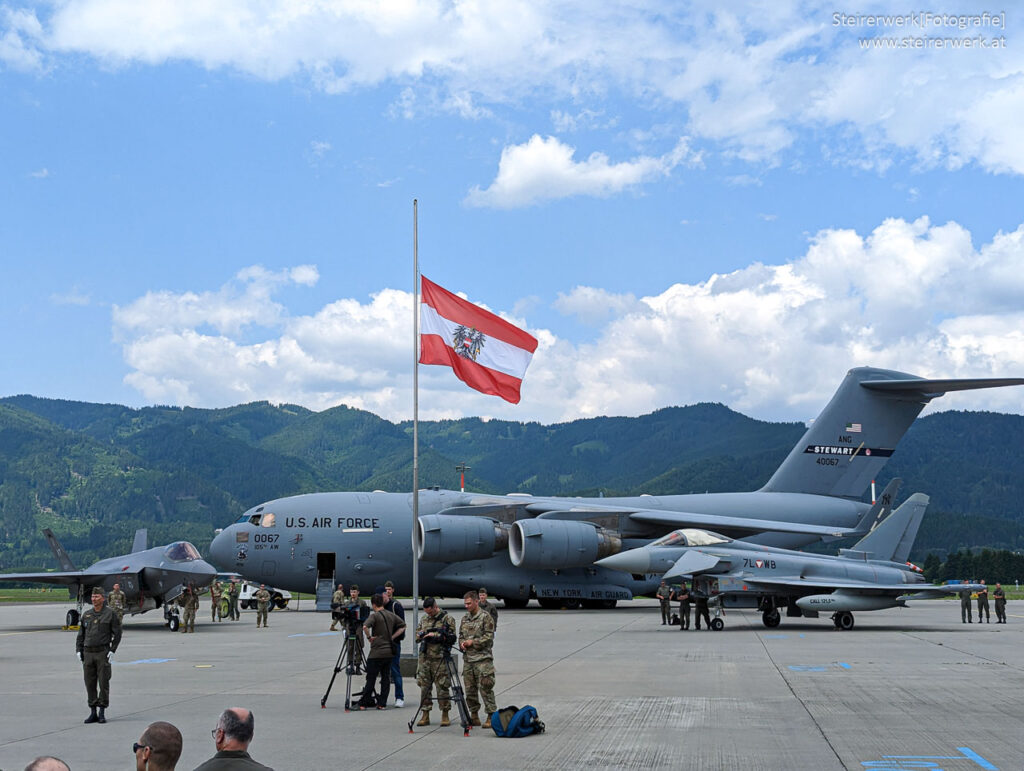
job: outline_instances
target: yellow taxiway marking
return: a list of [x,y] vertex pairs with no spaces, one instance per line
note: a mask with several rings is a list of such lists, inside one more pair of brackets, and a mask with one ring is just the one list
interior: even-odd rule
[[213,665],[194,665],[194,668],[213,668]]

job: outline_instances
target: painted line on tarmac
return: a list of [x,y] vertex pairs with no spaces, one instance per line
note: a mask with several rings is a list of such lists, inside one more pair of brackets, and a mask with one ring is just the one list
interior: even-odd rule
[[[942,760],[970,760],[979,767],[988,771],[999,771],[999,768],[969,747],[962,746],[955,748],[963,754],[952,756],[937,756],[883,755],[879,761],[862,761],[861,766],[867,768],[892,769],[931,768],[941,771],[938,765],[929,761]],[[897,765],[892,765],[894,760]]]
[[112,662],[114,666],[128,666],[142,664],[160,664],[178,660],[174,658],[152,658],[150,659],[143,659],[126,662]]
[[298,633],[287,635],[288,638],[307,637],[337,636],[342,633],[336,631],[332,632],[328,630],[327,632],[311,633]]

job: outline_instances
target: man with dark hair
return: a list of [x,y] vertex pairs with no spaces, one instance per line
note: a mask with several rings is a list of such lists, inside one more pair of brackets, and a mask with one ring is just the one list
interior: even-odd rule
[[691,597],[684,579],[679,589],[675,594],[675,598],[679,603],[679,609],[680,631],[688,630],[690,626],[691,606]]
[[111,675],[110,660],[119,645],[122,633],[121,623],[117,616],[109,607],[104,607],[105,595],[101,587],[94,587],[91,596],[93,606],[82,614],[76,642],[76,653],[83,666],[83,673],[91,713],[83,722],[88,723],[106,723],[105,710],[109,705],[109,683]]
[[52,756],[40,756],[35,759],[26,766],[25,771],[70,771],[69,767],[64,761]]
[[[404,689],[400,666],[401,654],[401,643],[404,638],[404,634],[397,638],[398,649],[391,663],[391,678],[395,691],[395,707],[404,707]],[[394,598],[394,585],[389,579],[384,586],[385,609],[390,611],[403,620],[405,620],[405,614],[403,604]]]
[[670,602],[672,591],[663,577],[656,592],[656,596],[659,601],[661,612],[661,625],[668,625],[671,619]]
[[[370,651],[367,657],[366,682],[358,704],[360,710],[375,707],[380,710],[385,709],[390,690],[390,680],[391,662],[394,657],[393,642],[405,631],[405,622],[383,607],[385,602],[383,594],[375,593],[371,598],[372,611],[364,625],[365,633],[370,642]],[[374,702],[374,686],[379,675],[381,682],[380,696]]]
[[982,618],[983,612],[985,617],[985,623],[990,623],[989,600],[988,588],[985,579],[981,579],[980,583],[984,585],[982,589],[977,592],[977,602],[978,624],[982,623]]
[[490,615],[494,623],[495,631],[498,623],[498,611],[494,604],[488,601],[488,593],[486,588],[482,586],[477,589],[477,591],[479,598],[479,607]]
[[994,593],[995,610],[997,617],[997,624],[1001,623],[1006,624],[1006,611],[1005,613],[1006,603],[1005,592],[1000,583],[996,583]]
[[135,752],[137,771],[173,771],[182,752],[183,741],[180,731],[173,725],[166,722],[158,721],[149,725],[133,748]]
[[423,602],[424,615],[420,618],[416,638],[421,645],[418,661],[417,682],[421,689],[420,709],[422,713],[421,719],[417,722],[418,727],[430,725],[429,717],[432,704],[432,690],[435,683],[440,707],[442,714],[440,725],[445,727],[450,725],[450,677],[443,657],[446,637],[448,638],[448,647],[456,639],[455,624],[451,616],[437,606],[435,598],[427,596]]
[[[365,602],[360,599],[360,590],[358,584],[352,584],[349,590],[350,596],[348,606],[350,613],[354,614],[360,621],[364,621],[369,614],[368,609]],[[359,654],[357,660],[363,659],[364,645],[364,638],[362,634],[356,634],[355,639],[356,646]],[[358,673],[359,667],[356,667]]]
[[482,727],[490,727],[491,716],[497,709],[494,695],[495,673],[493,658],[494,622],[489,614],[480,609],[478,592],[470,590],[464,596],[464,605],[467,611],[460,621],[458,639],[460,649],[463,653],[463,677],[465,694],[471,715],[471,725],[481,726],[479,716],[480,696],[482,696],[487,715]]
[[228,771],[252,769],[268,769],[270,768],[253,760],[247,751],[254,734],[254,719],[251,711],[238,707],[226,709],[221,715],[216,726],[212,733],[217,751],[212,758],[197,767],[194,771]]

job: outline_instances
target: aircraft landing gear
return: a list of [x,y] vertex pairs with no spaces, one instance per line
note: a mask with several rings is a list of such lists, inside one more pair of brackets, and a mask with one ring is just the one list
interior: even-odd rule
[[515,598],[503,598],[504,607],[508,609],[521,609],[526,608],[529,602],[529,599]]
[[180,619],[178,615],[178,609],[176,605],[174,606],[168,604],[164,604],[164,613],[165,623],[171,632],[176,632],[180,627]]
[[711,629],[714,631],[720,631],[724,629],[724,621],[720,618],[717,617],[711,620]]
[[69,628],[78,626],[80,618],[78,610],[73,609],[67,610],[66,619],[66,626]]
[[833,614],[832,619],[836,628],[843,631],[851,631],[854,627],[854,618],[852,613],[848,611],[841,611]]
[[762,620],[764,625],[769,628],[775,628],[779,626],[781,621],[781,616],[778,610],[774,607],[769,610],[765,610],[762,615]]

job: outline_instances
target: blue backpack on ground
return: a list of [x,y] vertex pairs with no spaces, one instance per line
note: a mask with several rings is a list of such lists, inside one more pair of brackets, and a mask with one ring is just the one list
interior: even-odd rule
[[511,706],[495,711],[491,717],[491,726],[498,737],[518,738],[544,732],[545,724],[539,720],[537,710],[528,704],[522,708]]

